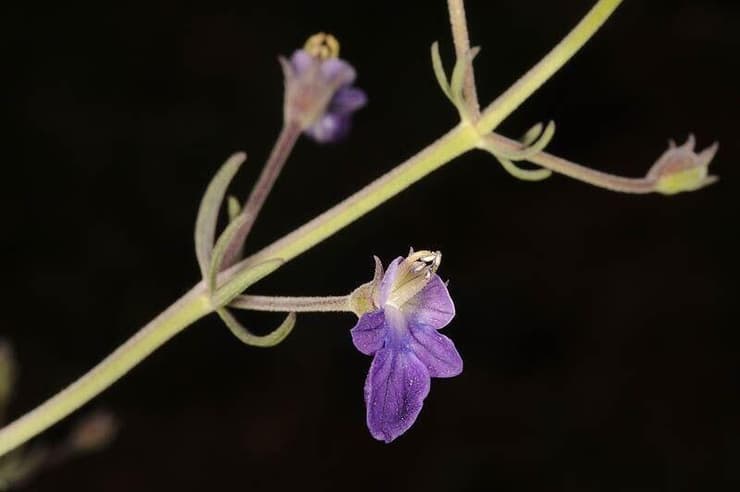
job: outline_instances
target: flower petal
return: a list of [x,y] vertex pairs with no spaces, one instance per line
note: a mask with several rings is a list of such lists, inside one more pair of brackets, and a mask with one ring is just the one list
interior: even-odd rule
[[411,324],[409,330],[411,335],[409,345],[412,350],[420,361],[425,364],[431,377],[447,378],[459,375],[462,371],[463,367],[463,361],[454,344],[451,339],[441,334],[432,327],[424,325],[418,325]]
[[367,102],[367,96],[365,92],[359,88],[346,86],[339,89],[335,94],[330,103],[329,112],[339,114],[349,114],[363,107]]
[[385,323],[385,317],[383,309],[378,310],[366,313],[362,315],[355,326],[351,331],[352,339],[355,346],[359,351],[367,355],[371,355],[381,349],[384,343],[387,330]]
[[356,77],[355,69],[347,62],[339,58],[329,58],[322,62],[320,69],[322,75],[327,83],[339,87],[352,84]]
[[296,76],[299,76],[307,72],[310,68],[310,67],[316,63],[315,58],[303,50],[296,50],[291,57],[290,62]]
[[378,290],[379,294],[378,295],[377,304],[381,306],[385,305],[389,297],[398,272],[398,268],[403,259],[402,257],[398,257],[388,265]]
[[425,365],[410,350],[395,350],[384,348],[377,352],[371,365],[365,385],[365,398],[367,410],[367,424],[372,436],[387,443],[392,441],[410,428],[415,421],[429,392],[430,384],[430,376]]
[[306,133],[319,143],[325,143],[338,141],[348,134],[351,126],[350,117],[348,114],[336,113],[327,112],[308,128],[306,129]]
[[403,309],[411,325],[417,324],[429,326],[435,329],[441,329],[451,321],[455,315],[455,308],[446,286],[439,276],[435,274],[428,283],[418,294],[407,301]]

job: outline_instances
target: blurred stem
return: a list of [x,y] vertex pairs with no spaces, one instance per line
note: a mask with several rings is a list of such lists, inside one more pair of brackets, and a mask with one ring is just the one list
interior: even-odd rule
[[36,408],[0,430],[0,457],[67,416],[111,385],[156,349],[193,322],[212,311],[211,304],[205,293],[204,284],[201,282],[153,320],[91,370],[79,379]]
[[467,66],[463,86],[463,96],[470,115],[475,122],[480,116],[480,108],[477,93],[474,71],[472,65],[472,60],[469,55],[470,47],[468,30],[464,4],[464,0],[448,0],[448,10],[457,60],[466,60]]

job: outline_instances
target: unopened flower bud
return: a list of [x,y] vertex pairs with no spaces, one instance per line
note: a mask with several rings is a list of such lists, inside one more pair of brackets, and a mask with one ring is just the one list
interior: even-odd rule
[[322,33],[310,37],[303,49],[295,51],[290,60],[280,57],[285,79],[285,91],[284,114],[285,121],[298,124],[311,138],[321,143],[339,140],[349,132],[352,113],[364,106],[367,101],[366,94],[360,89],[352,86],[356,76],[354,68],[347,62],[338,58],[339,44],[333,36]]
[[647,178],[655,181],[655,191],[668,195],[686,191],[693,191],[718,181],[716,176],[708,175],[708,166],[718,150],[718,143],[715,143],[698,154],[695,151],[695,139],[693,135],[689,135],[687,141],[678,148],[672,140],[668,149],[656,162],[649,171]]

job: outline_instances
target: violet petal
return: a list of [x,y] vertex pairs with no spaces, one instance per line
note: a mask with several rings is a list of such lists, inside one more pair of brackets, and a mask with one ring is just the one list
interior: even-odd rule
[[439,276],[435,274],[426,286],[416,295],[407,301],[403,308],[404,313],[407,315],[410,324],[419,324],[429,326],[436,329],[441,329],[451,321],[455,315],[455,308],[446,286]]
[[384,348],[376,352],[365,383],[365,398],[367,409],[367,424],[372,436],[387,443],[392,441],[411,427],[415,421],[429,392],[430,378],[427,368],[411,351]]
[[347,62],[338,58],[329,58],[321,63],[321,73],[327,83],[334,85],[338,87],[352,84],[356,77],[355,69]]
[[462,372],[463,366],[463,361],[454,344],[451,339],[441,334],[432,327],[418,324],[410,324],[410,347],[420,361],[425,364],[431,377],[447,378],[457,376]]
[[355,346],[360,352],[367,355],[371,355],[381,349],[384,343],[387,329],[385,325],[385,316],[382,308],[374,311],[363,314],[359,319],[356,325],[351,331],[352,339]]
[[346,86],[339,89],[335,94],[330,103],[329,112],[340,114],[349,114],[363,107],[367,102],[367,97],[364,91],[358,88]]
[[403,257],[398,257],[388,265],[388,266],[379,287],[379,305],[385,305],[386,302],[391,293],[394,282],[397,275],[399,265],[403,261]]
[[347,114],[338,114],[327,112],[308,128],[306,129],[306,133],[319,143],[325,143],[334,142],[343,138],[349,133],[350,127],[350,116]]
[[293,53],[290,60],[291,64],[296,76],[299,76],[308,71],[310,67],[316,64],[315,58],[303,50],[298,50]]

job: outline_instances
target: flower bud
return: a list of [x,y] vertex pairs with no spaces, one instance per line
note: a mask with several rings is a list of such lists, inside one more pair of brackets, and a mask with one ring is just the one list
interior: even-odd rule
[[678,148],[673,141],[670,141],[668,150],[657,160],[648,173],[647,178],[655,181],[655,191],[664,194],[669,195],[687,191],[693,191],[713,183],[719,178],[708,174],[708,166],[718,150],[718,143],[715,143],[698,154],[694,151],[695,145],[695,139],[693,135],[689,135],[687,142]]
[[351,115],[367,103],[366,93],[352,85],[356,77],[355,69],[347,62],[338,58],[339,44],[333,36],[322,33],[310,37],[303,49],[295,51],[290,60],[280,57],[285,79],[285,91],[284,114],[285,121],[297,124],[313,139],[321,143],[339,140],[348,133],[351,123]]

